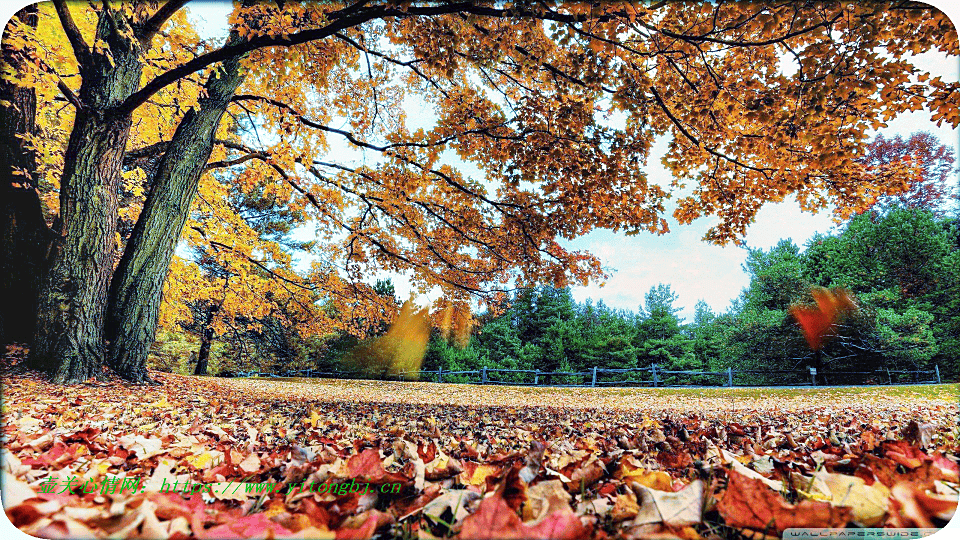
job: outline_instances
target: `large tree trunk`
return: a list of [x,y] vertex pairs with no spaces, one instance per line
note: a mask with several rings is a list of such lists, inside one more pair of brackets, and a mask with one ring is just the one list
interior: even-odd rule
[[[17,342],[28,343],[33,339],[36,322],[39,282],[44,260],[52,235],[46,224],[37,190],[36,165],[36,152],[19,137],[36,133],[36,95],[34,89],[21,87],[5,76],[0,81],[0,178],[0,344]],[[29,51],[18,51],[8,44],[9,40],[4,35],[0,68],[10,67],[15,74],[23,70],[22,54]],[[37,4],[20,10],[16,17],[24,24],[36,27],[38,20]]]
[[172,141],[168,146],[151,183],[151,189],[114,276],[110,291],[107,327],[107,338],[110,344],[108,356],[109,365],[122,377],[132,381],[147,381],[146,360],[154,340],[163,287],[171,259],[185,223],[202,174],[211,153],[217,128],[229,102],[242,80],[239,58],[235,57],[224,62],[209,78],[206,84],[206,97],[200,100],[197,109],[190,109],[180,123]]
[[82,106],[78,109],[66,151],[60,191],[60,234],[49,270],[43,277],[39,303],[36,336],[31,354],[31,365],[49,373],[53,382],[64,383],[83,381],[103,370],[103,326],[108,288],[115,257],[118,195],[122,159],[130,130],[131,118],[129,114],[119,114],[113,109],[138,88],[142,69],[139,42],[135,39],[123,15],[108,8],[101,13],[96,32],[97,42],[106,44],[105,50],[90,50],[81,64],[82,85],[78,96]]

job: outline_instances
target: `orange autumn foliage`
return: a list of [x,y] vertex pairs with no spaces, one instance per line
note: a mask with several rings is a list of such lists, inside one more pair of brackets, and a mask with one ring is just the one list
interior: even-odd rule
[[816,306],[792,305],[789,310],[801,327],[808,344],[814,350],[820,350],[823,346],[824,337],[832,333],[840,317],[857,310],[857,306],[847,289],[836,287],[829,289],[821,287],[812,287],[810,292],[816,302]]

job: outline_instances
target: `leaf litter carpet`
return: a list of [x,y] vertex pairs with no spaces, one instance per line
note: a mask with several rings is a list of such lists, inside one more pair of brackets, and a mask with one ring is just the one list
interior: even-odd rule
[[[957,509],[957,386],[850,389],[708,389],[556,389],[359,381],[292,381],[202,378],[153,373],[160,386],[126,386],[113,380],[59,388],[26,371],[3,376],[3,427],[4,509],[14,525],[34,536],[82,538],[549,538],[775,538],[791,527],[942,527]],[[350,482],[398,486],[390,491],[321,492],[297,486]],[[161,486],[175,482],[204,485],[194,493],[162,492]],[[110,490],[119,480],[141,481],[142,490]],[[223,489],[241,482],[270,489]]]

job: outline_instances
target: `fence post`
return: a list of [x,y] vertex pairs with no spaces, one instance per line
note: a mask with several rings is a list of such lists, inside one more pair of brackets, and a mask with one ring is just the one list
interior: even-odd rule
[[482,379],[481,384],[486,384],[487,382],[487,367],[483,365],[482,370]]
[[727,386],[732,388],[733,384],[733,380],[732,367],[728,367],[727,373],[728,377],[728,382]]
[[539,382],[539,369],[536,369],[535,372],[534,385],[537,386]]
[[438,368],[438,383],[442,383],[443,382],[442,377],[442,366],[441,366],[439,367]]
[[937,382],[939,385],[941,382],[941,378],[938,364],[935,364],[935,370]]
[[812,386],[817,386],[816,377],[817,373],[817,369],[814,367],[809,367],[811,379]]
[[655,387],[659,386],[658,385],[657,364],[652,364],[651,366],[652,370],[653,382],[653,386]]
[[596,386],[597,372],[597,367],[593,365],[592,374],[592,381],[591,386],[594,387]]
[[888,376],[888,384],[892,385],[892,377],[888,368],[885,368]]

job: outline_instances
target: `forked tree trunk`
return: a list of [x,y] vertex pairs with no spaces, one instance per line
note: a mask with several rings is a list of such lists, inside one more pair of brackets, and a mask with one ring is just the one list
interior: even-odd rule
[[226,108],[242,80],[239,57],[234,57],[224,62],[209,78],[206,84],[206,97],[199,101],[197,109],[190,109],[182,120],[153,177],[150,191],[114,276],[110,291],[107,327],[107,337],[109,344],[108,363],[122,378],[137,382],[148,381],[146,361],[155,336],[163,286],[175,248],[187,218],[192,201],[197,192],[199,181],[212,150],[215,133]]
[[117,114],[113,109],[138,88],[142,69],[139,42],[135,39],[122,14],[106,8],[98,21],[95,39],[107,47],[89,53],[81,67],[82,82],[79,97],[83,106],[77,112],[66,152],[60,191],[60,236],[48,271],[42,279],[36,335],[30,361],[33,366],[49,373],[53,381],[59,383],[79,382],[101,372],[103,361],[103,325],[109,283],[115,258],[118,193],[122,159],[130,130],[131,118],[129,114]]
[[[0,81],[0,344],[19,342],[28,343],[32,341],[36,323],[38,295],[43,264],[52,236],[46,224],[36,186],[36,153],[19,136],[36,134],[36,95],[34,89],[19,86],[4,76]],[[15,74],[23,69],[22,55],[30,51],[15,51],[4,35],[2,50],[2,68],[11,68]],[[37,4],[22,9],[16,16],[23,24],[36,27],[38,20]]]

